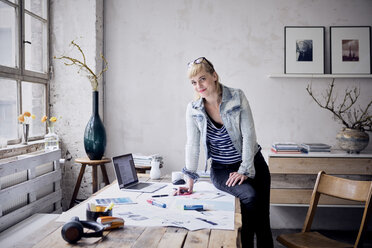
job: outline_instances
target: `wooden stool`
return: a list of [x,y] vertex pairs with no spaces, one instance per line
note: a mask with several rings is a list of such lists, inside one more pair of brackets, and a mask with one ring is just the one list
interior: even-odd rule
[[102,160],[91,160],[88,158],[76,158],[74,162],[82,164],[80,171],[74,190],[72,198],[70,204],[70,209],[74,205],[78,192],[80,188],[81,182],[85,171],[86,165],[92,166],[92,171],[93,183],[92,181],[93,193],[95,193],[98,189],[97,185],[98,181],[97,166],[100,166],[105,184],[108,185],[109,181],[105,167],[105,163],[107,163],[111,162],[111,159],[105,158],[100,159]]

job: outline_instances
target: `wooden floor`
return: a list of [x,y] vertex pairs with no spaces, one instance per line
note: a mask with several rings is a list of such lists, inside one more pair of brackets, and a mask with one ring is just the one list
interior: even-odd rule
[[[356,232],[344,231],[332,231],[316,230],[320,233],[327,236],[327,237],[336,239],[340,241],[345,242],[352,244],[354,243],[357,234]],[[286,246],[282,246],[279,242],[276,241],[276,237],[281,234],[288,233],[292,233],[299,232],[302,230],[292,229],[272,229],[272,231],[274,242],[274,247],[277,248],[283,248]],[[366,239],[363,247],[368,248],[372,248],[372,231],[369,231],[366,236]]]

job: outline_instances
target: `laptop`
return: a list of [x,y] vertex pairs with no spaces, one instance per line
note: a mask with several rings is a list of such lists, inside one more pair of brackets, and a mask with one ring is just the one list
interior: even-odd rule
[[113,157],[113,161],[115,172],[120,190],[141,192],[150,193],[154,192],[168,185],[167,184],[143,182],[139,182],[138,179],[132,154],[124,155]]

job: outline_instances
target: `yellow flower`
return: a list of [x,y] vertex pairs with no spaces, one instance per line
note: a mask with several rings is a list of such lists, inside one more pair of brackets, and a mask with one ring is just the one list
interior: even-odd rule
[[37,117],[35,115],[31,115],[31,118],[34,119]]
[[[55,118],[54,116],[48,119],[48,115],[47,117],[46,115],[42,117],[41,122],[44,122],[42,123],[46,122],[48,128],[49,127],[53,127],[54,123],[58,120],[56,116]],[[61,119],[61,117],[58,118]]]
[[24,116],[25,115],[20,115],[18,118],[18,120],[22,123],[25,121]]
[[30,122],[29,118],[35,119],[35,115],[31,115],[31,113],[27,111],[24,112],[24,113],[18,116],[18,121],[25,124],[30,124]]

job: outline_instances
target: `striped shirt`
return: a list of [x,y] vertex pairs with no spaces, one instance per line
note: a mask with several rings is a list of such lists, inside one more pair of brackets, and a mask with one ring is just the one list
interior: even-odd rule
[[207,121],[207,142],[209,157],[211,157],[213,161],[222,164],[231,164],[239,162],[243,159],[234,146],[230,138],[224,125],[222,127],[218,128],[208,116]]

